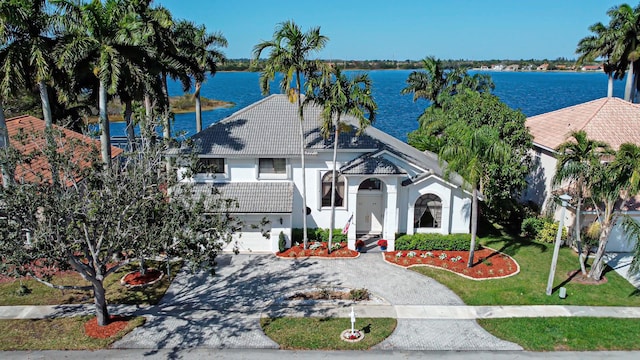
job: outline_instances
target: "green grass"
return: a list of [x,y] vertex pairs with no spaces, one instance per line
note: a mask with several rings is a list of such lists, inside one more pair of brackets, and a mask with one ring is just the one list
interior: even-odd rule
[[479,239],[482,244],[512,256],[520,266],[520,273],[514,276],[502,279],[479,281],[469,280],[449,272],[425,267],[413,267],[412,270],[430,277],[451,289],[469,305],[552,305],[550,304],[605,306],[640,306],[640,292],[625,279],[608,267],[606,273],[607,283],[599,285],[582,285],[568,281],[568,272],[579,269],[578,256],[574,251],[566,247],[560,249],[554,284],[554,289],[563,286],[567,289],[567,299],[559,299],[556,289],[550,297],[545,294],[553,250],[553,245],[533,242],[504,235]]
[[0,350],[66,350],[103,349],[122,337],[135,328],[143,324],[145,320],[143,317],[137,317],[130,321],[126,328],[110,338],[106,339],[95,339],[86,335],[84,331],[84,324],[92,317],[80,317],[49,319],[29,320],[0,320]]
[[340,334],[345,330],[351,328],[350,319],[346,318],[262,318],[261,325],[267,336],[280,345],[281,349],[336,350],[365,350],[377,344],[389,336],[394,330],[397,323],[396,319],[388,318],[358,318],[355,324],[355,328],[364,332],[366,336],[360,342],[350,343],[340,339]]
[[[91,303],[93,299],[92,291],[68,290],[60,290],[51,288],[31,279],[24,279],[0,284],[0,306],[27,305],[49,305],[83,303]],[[138,263],[133,263],[125,266],[107,277],[104,282],[107,300],[111,304],[132,304],[136,305],[157,304],[164,294],[173,279],[182,266],[182,262],[173,262],[171,268],[171,278],[164,277],[161,281],[151,286],[140,289],[128,289],[119,283],[120,279],[128,272],[139,269]],[[82,286],[90,284],[75,273],[63,276],[57,276],[52,279],[52,283],[59,285],[77,285]],[[166,266],[164,262],[147,261],[148,267],[157,267],[166,272]],[[17,295],[21,284],[26,285],[32,292],[27,295]]]
[[478,320],[479,324],[494,335],[505,340],[517,343],[526,350],[535,351],[590,351],[613,350],[640,350],[640,319],[587,318],[583,317],[575,318],[523,318],[501,319],[484,319]]

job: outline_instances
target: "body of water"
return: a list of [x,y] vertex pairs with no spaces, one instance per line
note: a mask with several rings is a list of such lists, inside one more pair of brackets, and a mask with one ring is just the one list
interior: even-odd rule
[[[607,76],[603,73],[549,72],[488,72],[495,84],[494,94],[512,108],[521,110],[526,116],[533,116],[604,97],[607,90]],[[400,95],[400,90],[406,86],[405,81],[412,70],[379,70],[367,72],[372,80],[374,97],[378,105],[378,112],[374,126],[406,142],[407,134],[418,127],[417,119],[429,103],[423,100],[413,102],[411,95]],[[220,72],[203,84],[202,97],[236,103],[234,107],[203,112],[203,124],[204,128],[263,98],[259,85],[259,73],[247,72]],[[195,114],[176,114],[172,130],[175,134],[184,131],[189,136],[195,134]],[[111,136],[125,136],[124,123],[111,123]],[[614,81],[614,96],[623,98],[624,88],[624,81]],[[179,84],[170,82],[169,91],[171,95],[182,95],[182,90]],[[274,82],[271,91],[278,92],[278,82]]]

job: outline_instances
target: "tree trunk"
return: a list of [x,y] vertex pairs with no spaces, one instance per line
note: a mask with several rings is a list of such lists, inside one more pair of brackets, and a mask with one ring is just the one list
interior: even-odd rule
[[624,100],[627,101],[631,102],[633,97],[632,91],[634,84],[635,71],[634,66],[635,68],[633,61],[629,66],[629,70],[627,74],[627,77],[625,87],[625,91]]
[[617,216],[613,215],[613,219],[610,220],[604,223],[599,239],[599,243],[597,251],[590,271],[588,277],[595,280],[600,280],[602,276],[605,266],[604,262],[604,258],[606,246],[608,242],[609,235],[616,221]]
[[302,193],[303,207],[302,211],[303,221],[303,245],[304,249],[308,249],[307,217],[306,185],[305,149],[306,145],[305,143],[306,139],[304,132],[303,121],[304,123],[304,109],[302,105],[301,94],[301,87],[300,74],[298,71],[296,74],[296,82],[298,94],[297,95],[298,109],[300,121],[301,155],[302,184]]
[[608,74],[608,80],[607,97],[609,98],[613,97],[613,77],[611,72],[609,73]]
[[[580,193],[577,198],[576,217],[576,224],[575,228],[576,236],[576,244],[578,249],[579,261],[582,274],[585,275],[587,274],[585,264],[585,260],[583,251],[582,247],[581,234],[581,214],[582,196]],[[579,187],[581,188],[583,182],[580,182]]]
[[[2,151],[1,149],[8,148],[10,143],[8,132],[5,119],[2,100],[0,99],[0,151]],[[6,188],[12,181],[14,177],[11,176],[12,172],[9,168],[8,164],[2,163],[1,167],[3,186]]]
[[155,144],[155,135],[156,137],[155,127],[153,123],[153,107],[150,95],[147,93],[144,98],[145,110],[145,123],[141,128],[143,132],[143,136],[146,136],[151,144]]
[[127,100],[125,103],[125,108],[124,117],[126,125],[126,131],[129,148],[129,151],[135,151],[136,146],[135,141],[135,134],[134,125],[132,119],[132,113],[133,113],[131,100]]
[[331,251],[333,231],[335,225],[335,198],[336,176],[337,150],[338,146],[339,128],[338,126],[339,122],[339,118],[335,125],[334,141],[333,158],[332,180],[331,193],[331,212],[329,233],[328,250],[329,254]]
[[140,259],[139,265],[140,263],[140,274],[144,276],[146,274],[147,270],[145,259],[146,258],[142,257]]
[[478,193],[477,186],[474,186],[473,191],[472,207],[471,230],[471,238],[469,254],[469,259],[467,265],[468,269],[473,266],[473,262],[476,240],[477,227],[478,217]]
[[194,95],[195,101],[196,123],[196,133],[198,133],[202,131],[202,114],[201,116],[202,111],[200,93],[202,84],[200,82],[196,82],[195,85],[195,90]]
[[101,142],[101,154],[104,165],[107,168],[111,166],[111,156],[110,137],[109,122],[107,112],[107,93],[104,81],[100,80],[99,87],[99,114],[101,130],[101,134],[100,138]]
[[96,315],[97,322],[99,326],[105,326],[109,324],[109,316],[106,299],[104,286],[102,280],[95,279],[92,281],[94,293],[94,300]]
[[52,124],[52,116],[47,86],[44,80],[40,80],[38,84],[41,100],[44,120],[45,122],[45,127],[51,128]]
[[171,125],[169,115],[169,97],[167,83],[167,75],[163,73],[162,78],[162,94],[165,99],[165,105],[163,109],[162,119],[163,121],[162,125],[163,127],[163,136],[165,143],[169,142],[171,138]]

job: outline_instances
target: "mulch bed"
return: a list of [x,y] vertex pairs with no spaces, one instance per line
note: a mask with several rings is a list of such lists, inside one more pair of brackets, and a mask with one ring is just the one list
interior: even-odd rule
[[148,269],[144,275],[143,275],[138,271],[131,272],[126,275],[122,278],[122,283],[131,286],[142,285],[150,283],[156,280],[162,276],[163,272],[156,269]]
[[296,245],[288,249],[283,252],[276,253],[276,256],[283,258],[294,258],[311,257],[334,258],[356,258],[359,254],[357,251],[348,249],[346,242],[340,242],[341,248],[337,250],[333,250],[329,255],[327,248],[327,243],[322,243],[321,247],[313,250],[309,249],[304,250],[303,245]]
[[103,339],[108,338],[116,334],[125,328],[128,324],[129,318],[116,315],[111,315],[109,324],[105,326],[99,326],[97,323],[97,318],[95,317],[86,322],[84,326],[86,335],[93,338]]
[[608,281],[604,275],[602,276],[600,280],[595,280],[587,276],[582,274],[580,269],[569,272],[567,275],[570,282],[586,285],[599,285],[604,284]]
[[441,250],[425,251],[418,250],[408,251],[391,251],[384,253],[384,258],[387,262],[404,267],[419,266],[426,266],[438,268],[453,272],[465,277],[478,280],[484,279],[499,278],[510,276],[519,272],[519,267],[513,258],[507,255],[490,248],[480,248],[474,252],[474,259],[472,268],[467,267],[469,251],[445,251]]

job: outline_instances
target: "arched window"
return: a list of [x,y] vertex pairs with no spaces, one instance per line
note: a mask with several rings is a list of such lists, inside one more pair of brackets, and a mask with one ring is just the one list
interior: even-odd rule
[[[322,207],[331,207],[331,194],[332,180],[333,178],[331,170],[325,174],[322,179]],[[345,180],[344,176],[340,175],[336,180],[335,195],[335,206],[343,206],[344,198],[345,184]]]
[[365,180],[359,185],[359,190],[380,190],[381,188],[381,183],[379,179],[375,178],[370,178]]
[[415,203],[414,214],[414,228],[438,228],[441,226],[442,210],[442,203],[440,198],[433,194],[422,195]]

